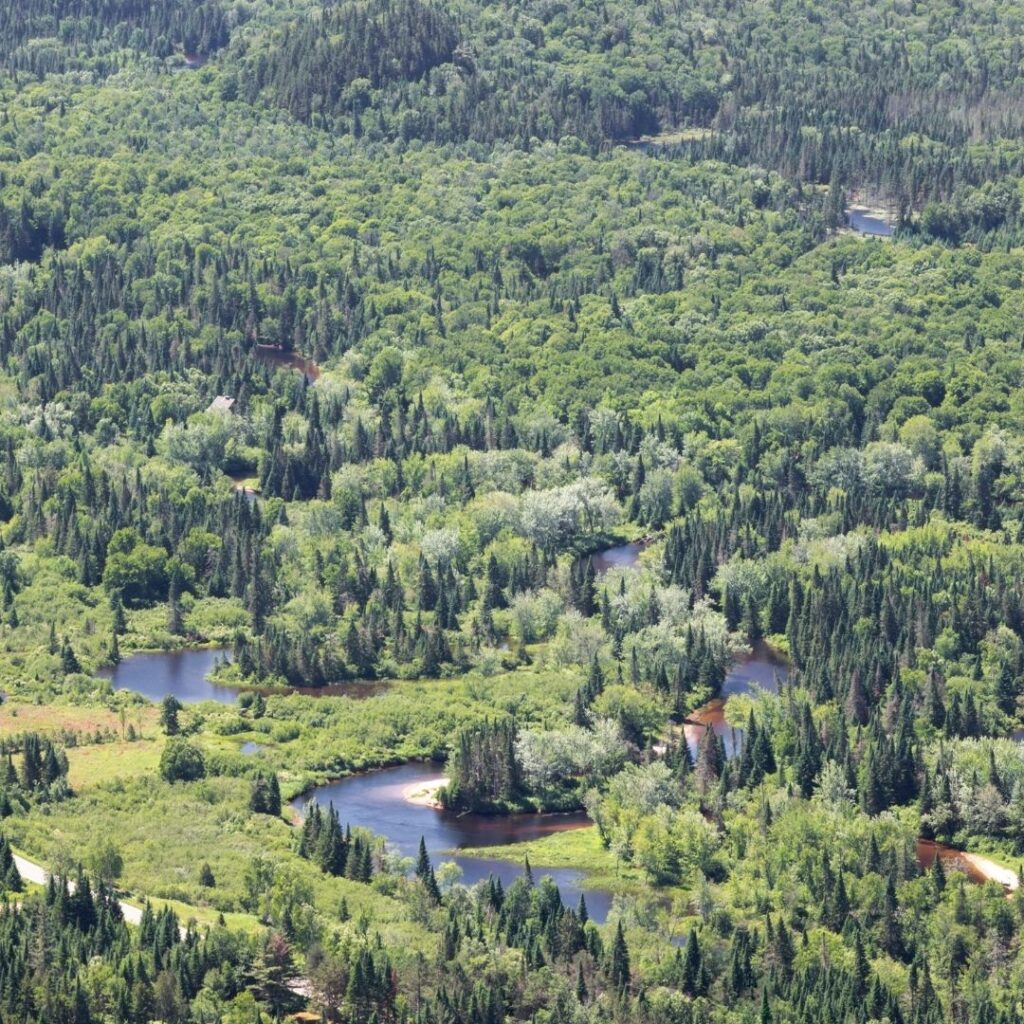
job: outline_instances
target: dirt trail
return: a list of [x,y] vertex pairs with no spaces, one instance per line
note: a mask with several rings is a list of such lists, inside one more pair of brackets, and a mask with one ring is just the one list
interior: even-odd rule
[[[15,854],[14,861],[16,867],[23,880],[40,885],[46,885],[49,880],[49,872],[41,865]],[[142,909],[130,903],[119,901],[119,905],[126,922],[136,926],[141,922],[142,914]],[[188,931],[183,925],[179,928],[183,937]],[[73,883],[68,884],[73,888]]]
[[[46,886],[49,880],[49,872],[41,865],[15,853],[13,857],[16,868],[24,881]],[[118,901],[125,921],[129,924],[137,926],[141,923],[143,909],[124,901]],[[308,1000],[312,993],[312,985],[308,979],[298,975],[287,986],[293,993]],[[188,929],[180,924],[179,931],[182,938],[186,937]],[[69,883],[69,887],[73,888],[74,883]]]

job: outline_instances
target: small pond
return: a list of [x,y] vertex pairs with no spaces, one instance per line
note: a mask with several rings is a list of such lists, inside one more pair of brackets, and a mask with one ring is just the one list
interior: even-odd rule
[[102,670],[99,674],[111,680],[115,690],[132,690],[155,702],[159,702],[167,695],[174,695],[183,705],[212,700],[225,704],[237,701],[238,689],[216,685],[207,679],[217,663],[231,657],[229,648],[207,648],[162,652],[138,653],[125,658],[116,666]]
[[318,380],[321,372],[317,363],[295,351],[285,350],[271,345],[257,345],[254,350],[257,359],[272,368],[289,368],[302,374],[307,383],[311,384]]
[[852,207],[845,212],[850,226],[853,230],[861,234],[879,237],[890,237],[893,233],[893,225],[887,220],[862,208]]
[[633,568],[638,565],[641,553],[647,547],[646,543],[639,541],[606,549],[595,553],[590,556],[594,565],[595,575],[599,578],[605,576],[610,570]]

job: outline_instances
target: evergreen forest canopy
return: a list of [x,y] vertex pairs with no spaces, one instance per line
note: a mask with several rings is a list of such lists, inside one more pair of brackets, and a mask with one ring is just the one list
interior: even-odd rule
[[[542,0],[212,0],[147,4],[132,0],[0,0],[0,1023],[271,1022],[297,1013],[344,1024],[642,1023],[647,1024],[1010,1024],[1024,1018],[1024,475],[1022,7],[1018,3]],[[331,779],[417,760],[445,775],[425,796],[479,824],[521,811],[575,812],[542,837],[483,854],[523,865],[522,878],[463,883],[468,854],[386,844],[353,803],[290,802]],[[110,679],[142,652],[209,648],[222,700],[152,703]],[[735,666],[768,655],[786,677],[776,689],[740,686]],[[567,899],[544,869],[576,869],[608,914]],[[894,236],[868,240],[850,227],[848,209],[862,204],[892,223]],[[631,542],[636,564],[600,571],[593,554]]]

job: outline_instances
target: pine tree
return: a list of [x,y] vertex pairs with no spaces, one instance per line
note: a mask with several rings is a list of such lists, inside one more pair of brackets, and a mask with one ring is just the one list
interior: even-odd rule
[[576,999],[581,1005],[585,1005],[588,999],[588,991],[584,977],[582,960],[577,965],[577,974],[575,990]]
[[67,636],[64,636],[61,648],[61,669],[64,675],[77,673],[81,671],[81,666],[70,642]]
[[624,992],[628,989],[630,981],[630,957],[623,931],[621,922],[618,922],[609,960],[608,973],[609,982],[613,988],[620,992]]
[[24,889],[21,877],[14,860],[13,852],[6,836],[0,832],[0,891],[15,892],[20,892]]
[[167,625],[168,631],[175,636],[184,634],[184,616],[180,601],[180,596],[183,583],[183,574],[180,567],[176,564],[170,576],[168,588],[168,602]]
[[854,998],[859,1002],[863,1000],[867,993],[867,982],[870,975],[870,969],[865,951],[860,929],[856,928],[854,939]]
[[1017,699],[1019,690],[1018,681],[1014,676],[1009,664],[1004,663],[1001,668],[997,679],[996,690],[996,701],[999,708],[1004,714],[1012,715],[1016,712]]
[[891,874],[887,879],[880,924],[880,945],[889,955],[897,959],[902,958],[904,951],[904,946],[899,923],[899,910],[894,882]]
[[120,635],[124,633],[127,627],[125,614],[120,591],[115,590],[111,593],[110,600],[110,605],[112,613],[112,628],[115,635]]
[[258,635],[263,634],[266,624],[266,617],[272,605],[270,588],[265,575],[261,560],[257,556],[255,560],[255,567],[248,588],[249,597],[248,602],[250,617],[250,626],[253,634]]
[[416,877],[422,881],[426,879],[432,870],[431,862],[425,844],[425,838],[421,836],[419,844],[417,861],[415,871]]
[[699,743],[695,774],[699,791],[706,793],[719,781],[724,764],[722,750],[719,739],[711,727],[707,726],[702,733]]
[[703,960],[697,930],[693,929],[688,936],[683,955],[682,970],[679,986],[684,993],[692,997],[704,994],[704,973]]
[[503,590],[502,575],[498,561],[492,551],[489,556],[486,569],[486,580],[482,598],[482,608],[489,610],[504,608],[506,604]]
[[251,788],[249,805],[252,812],[266,815],[279,816],[281,812],[281,801],[279,784],[276,773],[271,772],[268,777],[259,772],[255,778]]
[[160,724],[166,736],[173,736],[180,734],[180,725],[178,715],[183,706],[174,695],[168,694],[161,701]]

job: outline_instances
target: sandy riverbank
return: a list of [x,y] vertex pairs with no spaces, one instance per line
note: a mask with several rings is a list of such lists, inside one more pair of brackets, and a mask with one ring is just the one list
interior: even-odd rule
[[421,806],[432,807],[438,809],[443,808],[437,797],[438,790],[448,785],[449,779],[443,775],[435,778],[423,780],[407,786],[403,791],[403,798],[409,803]]
[[961,853],[962,859],[976,871],[988,880],[994,881],[1004,886],[1010,892],[1015,891],[1019,886],[1019,879],[1016,872],[982,856],[968,852]]
[[923,838],[917,840],[917,856],[922,868],[930,869],[938,856],[949,869],[963,871],[974,882],[994,881],[1002,886],[1010,894],[1020,887],[1020,879],[1015,871],[981,855],[960,850]]

